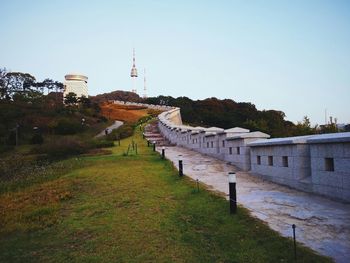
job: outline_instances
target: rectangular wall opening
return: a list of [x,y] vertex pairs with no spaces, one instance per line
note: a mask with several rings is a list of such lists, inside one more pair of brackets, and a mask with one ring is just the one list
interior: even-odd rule
[[261,156],[258,155],[257,158],[257,164],[260,165],[261,165]]
[[334,158],[325,158],[325,170],[328,171],[334,171]]
[[268,156],[268,164],[269,166],[273,166],[273,156]]
[[222,143],[222,147],[225,147],[225,141],[223,139]]
[[236,150],[237,155],[240,155],[240,147],[237,147]]
[[282,156],[282,163],[283,167],[288,167],[289,166],[288,161],[288,156]]
[[232,155],[232,147],[229,147],[229,154]]
[[213,148],[213,142],[211,142],[211,148]]

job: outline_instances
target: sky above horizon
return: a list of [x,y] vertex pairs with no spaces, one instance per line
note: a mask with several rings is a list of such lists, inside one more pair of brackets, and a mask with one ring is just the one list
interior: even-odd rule
[[78,72],[88,76],[89,95],[94,95],[119,90],[131,91],[132,85],[130,74],[132,63],[132,48],[136,49],[136,66],[138,70],[137,91],[143,95],[143,71],[146,67],[148,96],[168,95],[174,97],[185,96],[195,100],[211,97],[226,98],[239,102],[251,102],[260,110],[282,110],[286,115],[286,119],[297,122],[307,115],[313,124],[325,123],[325,113],[338,119],[338,123],[350,123],[349,103],[350,99],[350,1],[343,0],[273,1],[151,1],[70,1],[66,0],[42,1],[1,0],[0,31],[1,44],[0,53],[0,66],[11,70],[31,73],[40,81],[48,77],[63,82],[65,74]]

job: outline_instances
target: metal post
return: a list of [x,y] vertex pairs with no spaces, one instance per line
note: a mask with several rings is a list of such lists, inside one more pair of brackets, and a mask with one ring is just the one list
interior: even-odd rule
[[180,158],[179,163],[179,176],[182,177],[183,175],[183,162]]
[[147,140],[147,141],[147,145],[149,148],[150,144],[149,140]]
[[295,261],[297,261],[297,257],[296,246],[296,238],[295,233],[296,225],[294,224],[292,225],[293,233],[294,248],[294,255]]
[[165,147],[162,147],[162,159],[165,159]]
[[157,143],[153,142],[153,150],[155,153],[156,149],[156,144]]
[[234,172],[229,172],[229,194],[230,208],[230,212],[231,214],[235,214],[237,209],[237,205],[236,188],[236,176]]

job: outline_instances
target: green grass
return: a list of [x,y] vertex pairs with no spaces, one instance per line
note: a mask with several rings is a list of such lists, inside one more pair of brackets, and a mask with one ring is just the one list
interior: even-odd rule
[[[201,188],[198,193],[194,183],[188,178],[180,179],[170,162],[162,160],[158,154],[153,152],[137,131],[134,137],[123,140],[120,146],[113,147],[113,155],[84,157],[77,166],[72,165],[70,171],[62,170],[61,176],[46,177],[46,181],[29,184],[16,189],[4,191],[0,196],[0,262],[293,262],[293,244],[291,240],[281,237],[260,221],[249,216],[246,210],[240,207],[236,215],[229,215],[228,210],[228,202],[221,197]],[[317,255],[302,246],[298,246],[298,262],[329,262],[328,259]],[[123,155],[132,139],[138,144],[138,156],[132,150],[128,156]],[[77,161],[73,159],[68,162]]]

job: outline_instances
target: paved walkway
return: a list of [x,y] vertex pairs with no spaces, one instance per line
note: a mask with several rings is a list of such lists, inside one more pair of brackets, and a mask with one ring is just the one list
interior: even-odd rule
[[[124,124],[122,121],[117,121],[116,119],[115,123],[107,128],[106,127],[108,134],[112,132],[112,130],[117,129]],[[105,130],[102,131],[94,137],[97,138],[101,137],[105,135]]]
[[[213,190],[228,194],[228,171],[236,171],[237,179],[237,195],[238,203],[251,211],[251,214],[264,221],[273,229],[285,236],[292,237],[292,231],[291,225],[296,224],[296,235],[297,241],[303,243],[321,254],[331,257],[337,262],[350,262],[350,204],[345,204],[314,195],[295,190],[272,183],[253,176],[246,172],[241,172],[235,167],[224,162],[181,147],[166,147],[165,152],[166,157],[173,162],[177,168],[180,154],[183,161],[184,174],[207,185]],[[156,149],[161,152],[161,146]]]

